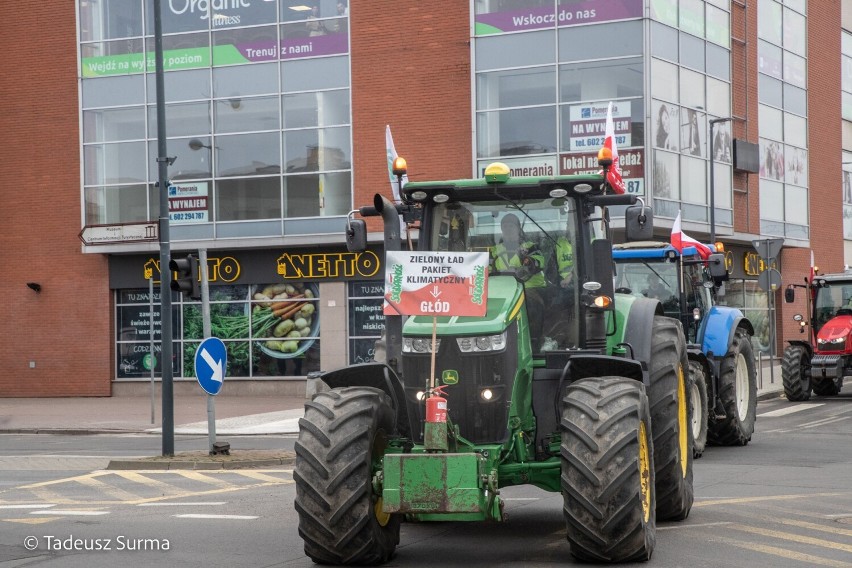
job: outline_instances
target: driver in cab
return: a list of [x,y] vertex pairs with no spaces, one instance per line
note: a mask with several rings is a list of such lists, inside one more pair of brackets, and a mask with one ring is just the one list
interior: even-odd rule
[[523,233],[520,221],[516,215],[509,213],[504,216],[501,221],[501,241],[489,249],[491,269],[498,272],[514,272],[517,279],[524,284],[531,335],[535,346],[540,334],[544,310],[544,292],[547,281],[544,274],[545,262],[544,256],[535,243],[527,239]]
[[643,291],[643,295],[650,298],[655,298],[660,300],[663,302],[670,299],[673,294],[671,290],[665,285],[657,275],[653,274],[648,278],[649,286]]

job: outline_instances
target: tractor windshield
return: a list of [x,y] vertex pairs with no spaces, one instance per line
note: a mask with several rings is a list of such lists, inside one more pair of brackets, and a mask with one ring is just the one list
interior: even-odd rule
[[678,297],[678,277],[677,264],[673,262],[660,261],[637,261],[631,258],[631,262],[620,262],[616,263],[617,273],[615,284],[617,292],[639,295],[660,300],[667,315],[678,318],[680,313]]
[[844,309],[852,309],[852,282],[826,282],[823,286],[816,288],[816,294],[814,312],[814,328],[816,332],[826,323],[836,315],[839,310]]
[[430,250],[446,251],[489,252],[489,275],[510,274],[524,284],[535,351],[577,346],[576,321],[569,325],[561,322],[577,312],[577,295],[575,263],[577,210],[575,201],[569,197],[525,200],[517,202],[505,200],[449,202],[435,205],[433,210],[430,240]]

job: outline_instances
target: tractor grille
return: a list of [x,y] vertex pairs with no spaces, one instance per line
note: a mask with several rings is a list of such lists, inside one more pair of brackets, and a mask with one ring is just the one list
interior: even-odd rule
[[[517,369],[517,326],[513,323],[507,334],[507,343],[504,351],[462,354],[454,337],[443,337],[436,357],[436,376],[439,383],[443,370],[454,370],[458,372],[459,383],[445,388],[449,419],[459,427],[460,436],[474,443],[502,443],[508,434],[507,424],[515,373]],[[428,384],[432,357],[427,353],[403,353],[402,358],[403,380],[412,435],[416,443],[423,443],[423,425],[425,402],[417,400],[417,392],[425,390]],[[487,401],[482,398],[481,393],[486,388],[492,390],[493,398]]]

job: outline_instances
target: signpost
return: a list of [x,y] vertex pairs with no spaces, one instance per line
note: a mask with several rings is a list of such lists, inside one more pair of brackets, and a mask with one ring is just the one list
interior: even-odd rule
[[153,222],[145,222],[141,223],[133,223],[109,225],[89,225],[84,227],[78,235],[82,242],[87,245],[105,245],[128,242],[137,242],[154,241],[158,240],[158,230],[157,223]]
[[218,394],[222,387],[225,375],[227,356],[225,345],[218,337],[208,337],[197,348],[194,361],[197,380],[202,389],[213,397]]
[[227,353],[224,343],[217,337],[207,337],[197,348],[194,360],[196,377],[202,389],[207,393],[208,429],[209,451],[210,455],[218,453],[229,453],[229,444],[222,444],[221,451],[217,450],[215,424],[215,407],[214,398],[219,392],[223,385],[227,363]]
[[485,316],[487,309],[487,275],[488,253],[396,251],[387,251],[386,256],[384,315],[424,315],[433,317],[430,383],[430,393],[435,387],[435,369],[437,316]]
[[768,238],[760,240],[753,240],[752,243],[759,256],[764,259],[766,268],[758,275],[758,284],[760,288],[768,292],[770,355],[770,381],[774,383],[774,361],[776,349],[775,328],[775,293],[782,283],[780,272],[772,266],[782,247],[784,238]]

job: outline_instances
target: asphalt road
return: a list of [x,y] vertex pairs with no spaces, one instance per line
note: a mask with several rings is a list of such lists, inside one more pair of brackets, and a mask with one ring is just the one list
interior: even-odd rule
[[[0,444],[0,568],[24,566],[99,567],[115,566],[284,567],[314,566],[303,554],[293,503],[295,487],[287,467],[247,470],[134,472],[102,471],[84,460],[157,454],[161,442],[156,436],[97,436],[3,435]],[[695,504],[689,518],[681,523],[659,523],[655,555],[646,566],[665,567],[771,566],[776,567],[834,566],[852,568],[852,490],[849,481],[852,470],[852,394],[794,404],[780,398],[759,403],[757,431],[748,447],[710,448],[695,464]],[[507,523],[404,523],[397,555],[389,566],[453,566],[476,565],[537,567],[572,562],[565,535],[560,496],[529,487],[505,489]],[[292,449],[293,437],[230,438],[230,442],[258,449]],[[206,436],[176,440],[176,451],[206,448]],[[27,551],[24,545],[36,542],[35,550]]]

